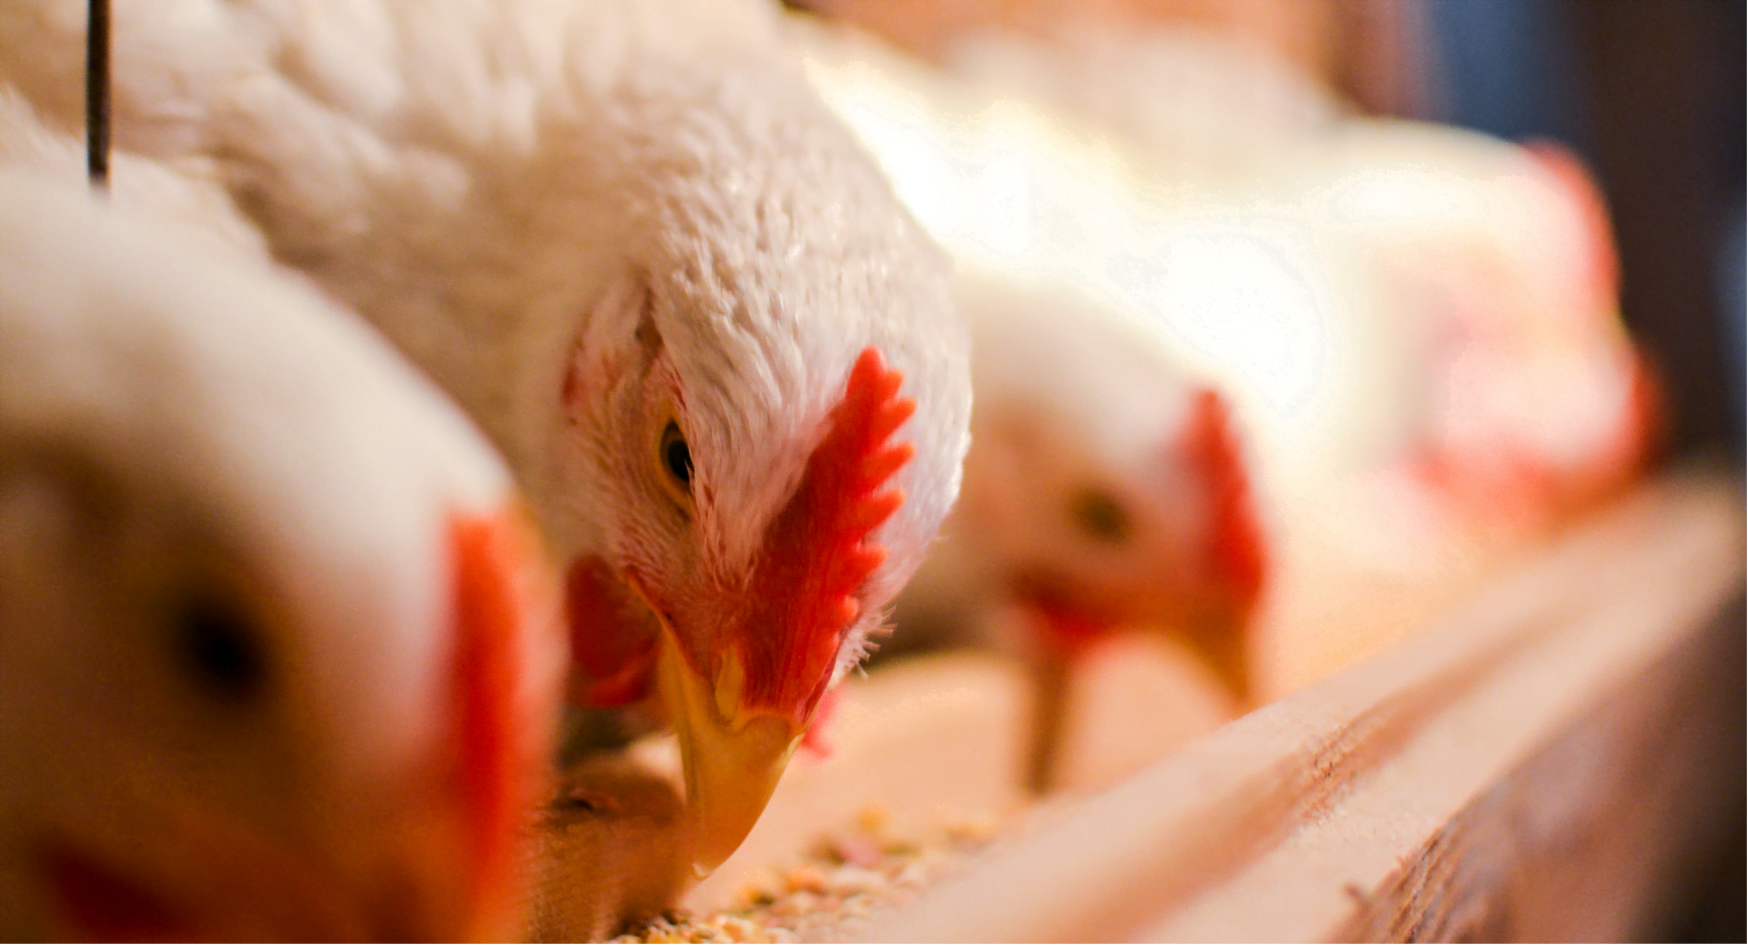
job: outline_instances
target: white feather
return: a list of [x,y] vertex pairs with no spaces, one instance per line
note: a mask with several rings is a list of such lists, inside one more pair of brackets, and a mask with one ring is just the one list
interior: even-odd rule
[[[1065,490],[1085,481],[1126,482],[1138,447],[1158,447],[1164,390],[1208,379],[1236,404],[1265,506],[1376,507],[1377,527],[1349,527],[1354,536],[1393,530],[1394,505],[1375,500],[1381,470],[1398,477],[1428,443],[1446,437],[1467,455],[1462,476],[1483,481],[1527,457],[1584,491],[1620,479],[1644,443],[1632,410],[1638,363],[1620,328],[1611,286],[1598,286],[1595,257],[1608,243],[1582,205],[1521,149],[1471,133],[1412,123],[1355,119],[1315,84],[1233,49],[1185,35],[1069,34],[1047,48],[1012,38],[978,37],[948,52],[957,76],[920,64],[855,33],[797,18],[786,25],[815,85],[867,144],[923,223],[961,260],[1013,287],[1007,293],[961,292],[973,328],[978,407],[964,499],[913,599],[961,595],[1027,559],[1075,574],[1084,555],[1064,529]],[[1017,464],[992,481],[982,474],[996,413],[1024,413],[1061,459]],[[1450,400],[1452,336],[1466,333],[1467,403]],[[1194,508],[1201,494],[1164,478],[1170,501]],[[1131,366],[1154,373],[1145,387]]]
[[[652,548],[664,537],[648,489],[650,445],[602,409],[639,410],[638,391],[599,392],[579,435],[558,396],[574,363],[609,364],[609,382],[635,366],[645,305],[687,397],[688,432],[699,479],[723,514],[702,519],[697,543],[725,573],[746,565],[790,492],[859,351],[873,344],[902,372],[919,410],[901,433],[918,451],[896,480],[909,498],[877,536],[891,554],[869,586],[850,654],[916,565],[957,492],[970,406],[964,328],[953,315],[942,258],[891,195],[881,175],[777,51],[772,10],[750,3],[414,2],[410,0],[182,0],[117,5],[115,140],[161,159],[208,161],[275,254],[370,319],[462,402],[504,452],[528,489],[560,558]],[[64,94],[82,27],[73,0],[33,0],[0,10],[0,57],[35,102],[70,122],[75,104]]]
[[[160,197],[171,218],[99,206],[53,146],[7,156],[28,166],[0,170],[0,768],[0,926],[9,935],[52,936],[34,856],[43,839],[68,839],[115,867],[139,860],[145,881],[172,884],[191,866],[179,829],[189,815],[242,825],[340,873],[368,872],[385,851],[356,849],[359,840],[441,795],[426,784],[450,755],[453,634],[446,532],[452,514],[501,510],[511,489],[504,468],[462,415],[366,327],[174,211],[214,209],[167,172],[130,159],[115,164],[117,192]],[[173,608],[186,589],[242,599],[267,636],[269,702],[241,708],[205,702],[176,659]]]

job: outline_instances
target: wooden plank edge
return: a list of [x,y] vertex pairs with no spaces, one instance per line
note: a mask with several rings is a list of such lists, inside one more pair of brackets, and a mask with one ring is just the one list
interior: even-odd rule
[[[1372,890],[1487,788],[1600,699],[1688,637],[1742,583],[1741,508],[1735,490],[1715,477],[1685,476],[1648,487],[1563,540],[1546,557],[1489,589],[1470,606],[1404,646],[1250,715],[1085,805],[1064,821],[997,848],[967,873],[872,927],[870,940],[1065,940],[1179,936],[1319,938],[1345,928],[1358,904],[1347,889]],[[1434,799],[1423,797],[1380,838],[1377,823],[1348,823],[1368,782],[1385,781],[1416,751],[1421,764],[1446,767]],[[1476,705],[1501,714],[1508,736],[1475,738],[1454,758],[1439,745]],[[1254,903],[1261,882],[1274,903]],[[1334,855],[1342,870],[1315,869]]]
[[1740,593],[1699,633],[1643,673],[1597,710],[1574,724],[1466,807],[1373,892],[1356,897],[1355,913],[1329,938],[1338,941],[1628,941],[1671,940],[1700,873],[1739,838],[1718,826],[1741,822],[1743,797],[1744,599]]

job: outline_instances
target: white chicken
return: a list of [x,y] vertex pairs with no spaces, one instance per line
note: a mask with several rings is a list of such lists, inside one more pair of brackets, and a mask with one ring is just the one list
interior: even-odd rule
[[[221,182],[265,235],[272,253],[366,316],[457,398],[509,457],[567,574],[577,699],[595,706],[636,703],[654,688],[681,738],[701,871],[727,857],[754,822],[825,690],[862,656],[887,604],[908,579],[957,494],[970,402],[965,331],[952,312],[944,259],[898,203],[872,163],[778,54],[770,11],[756,5],[683,1],[602,3],[387,0],[176,0],[118,5],[114,27],[115,142]],[[84,12],[78,0],[29,0],[0,8],[0,68],[55,120],[72,125]]]
[[970,636],[1026,656],[1041,696],[1028,778],[1038,788],[1051,780],[1064,671],[1086,647],[1122,627],[1163,628],[1191,648],[1241,704],[1252,696],[1246,633],[1265,578],[1266,542],[1259,509],[1249,485],[1249,452],[1230,414],[1229,399],[1188,368],[1145,315],[1094,288],[1089,278],[1109,240],[1095,229],[1129,217],[1135,161],[1018,100],[934,72],[852,33],[799,19],[788,23],[788,39],[802,51],[812,80],[882,162],[899,193],[957,258],[956,300],[972,327],[976,404],[965,488],[940,544],[900,602],[898,646]]
[[1346,241],[1368,269],[1370,291],[1383,315],[1411,325],[1408,351],[1390,353],[1415,369],[1399,399],[1415,408],[1405,418],[1406,462],[1415,475],[1451,501],[1462,519],[1537,531],[1561,522],[1631,479],[1650,458],[1659,437],[1659,394],[1649,366],[1627,335],[1618,308],[1618,270],[1609,215],[1600,190],[1576,157],[1550,142],[1516,146],[1462,130],[1409,122],[1353,121],[1330,137],[1317,175],[1304,183],[1311,225]]
[[1346,119],[1348,109],[1316,79],[1266,51],[1210,29],[1142,27],[1132,23],[1113,24],[1094,15],[1052,31],[1047,45],[1025,35],[996,29],[971,30],[954,38],[940,54],[949,72],[1050,109],[1080,117],[1096,130],[1118,129],[1142,149],[1158,173],[1174,179],[1229,182],[1242,187],[1289,159],[1294,150]]
[[[936,73],[849,32],[799,20],[789,23],[789,39],[802,50],[811,80],[859,133],[930,230],[954,252],[960,271],[954,294],[973,331],[978,408],[961,519],[978,519],[989,540],[957,534],[927,567],[938,572],[989,573],[995,559],[1032,560],[1032,568],[994,568],[1009,573],[995,583],[1013,586],[1019,570],[1082,575],[1087,586],[1071,594],[1116,615],[1147,611],[1156,622],[1175,623],[1190,612],[1243,611],[1260,578],[1212,567],[1216,534],[1249,532],[1255,510],[1247,507],[1243,450],[1223,416],[1225,395],[1209,390],[1144,311],[1119,301],[1096,274],[1111,239],[1095,232],[1100,225],[1129,220],[1138,160],[1019,100]],[[1106,571],[1095,578],[1082,557],[1093,531],[1131,531],[1139,544],[1099,551]],[[976,543],[981,564],[957,561],[953,547]],[[1100,482],[1104,498],[1088,503],[1074,497]],[[1242,672],[1227,664],[1219,672],[1231,682]],[[971,587],[982,581],[954,579],[943,583]],[[1223,512],[1215,493],[1233,498]],[[1070,582],[1049,580],[1063,594]]]
[[1037,684],[1036,726],[1026,777],[1040,791],[1053,784],[1069,673],[1088,647],[1125,628],[1166,630],[1200,659],[1241,705],[1254,696],[1248,632],[1265,576],[1265,530],[1248,479],[1248,458],[1224,397],[1171,361],[1149,325],[1069,284],[964,266],[956,297],[972,326],[976,397],[964,489],[935,550],[901,598],[897,614],[905,646],[973,638],[1026,660]]
[[[1118,295],[1159,317],[1197,366],[1225,375],[1261,435],[1277,444],[1283,475],[1346,475],[1409,463],[1462,505],[1459,516],[1546,524],[1628,478],[1645,456],[1654,425],[1653,385],[1620,324],[1612,232],[1601,193],[1577,159],[1553,145],[1514,146],[1473,132],[1417,122],[1358,118],[1315,80],[1232,42],[1186,29],[1133,30],[1083,25],[1048,45],[996,33],[963,37],[947,54],[956,72],[998,90],[1096,117],[1101,134],[1115,130],[1143,147],[1145,178],[1183,195],[1167,203],[1137,201],[1136,224],[1106,246]],[[1133,89],[1166,87],[1173,95],[1133,95]],[[1279,350],[1285,334],[1300,354]]]
[[[0,771],[0,937],[36,939],[499,939],[519,931],[526,819],[544,784],[565,661],[556,589],[502,464],[461,414],[372,333],[307,290],[184,224],[101,206],[64,174],[0,170]],[[124,182],[122,193],[194,193]]]
[[[993,586],[1030,605],[1043,620],[1045,649],[1070,653],[1100,631],[1120,625],[1152,625],[1180,630],[1234,693],[1247,693],[1241,630],[1263,580],[1261,527],[1248,485],[1243,448],[1220,393],[1191,381],[1139,318],[1066,284],[965,267],[956,295],[973,328],[974,373],[978,395],[962,500],[950,517],[940,548],[907,590],[901,615],[924,621],[927,612],[954,612],[969,588]],[[948,623],[976,628],[983,618],[959,611]]]
[[[1429,125],[1349,119],[1311,85],[1236,59],[1202,77],[1201,95],[1133,96],[1139,69],[1203,71],[1208,56],[1161,63],[1155,45],[1110,57],[987,46],[973,78],[948,76],[845,30],[797,20],[790,31],[822,93],[865,140],[920,218],[959,257],[1015,287],[960,293],[974,328],[979,414],[1005,401],[1030,418],[1031,461],[1005,460],[994,479],[981,472],[986,456],[1022,455],[979,415],[964,496],[942,551],[918,580],[917,611],[944,611],[943,599],[979,587],[966,533],[988,528],[988,546],[1063,576],[1053,597],[1103,603],[1080,611],[1124,613],[1146,597],[1113,576],[1149,557],[1108,545],[1099,570],[1064,510],[1085,506],[1085,482],[1129,480],[1137,451],[1202,441],[1186,428],[1162,440],[1157,418],[1208,383],[1236,418],[1222,473],[1172,487],[1180,518],[1148,520],[1152,541],[1189,549],[1218,535],[1247,534],[1244,569],[1256,590],[1278,565],[1284,519],[1325,518],[1385,568],[1404,547],[1468,528],[1532,531],[1628,478],[1646,454],[1650,386],[1615,312],[1608,224],[1596,192],[1571,160]],[[1246,495],[1244,516],[1222,515],[1206,505],[1209,495]],[[1178,578],[1154,577],[1155,587],[1180,592],[1197,578],[1178,561]],[[1249,521],[1245,529],[1184,529],[1187,521]],[[1077,118],[1050,112],[1039,97],[1073,100]],[[1227,626],[1246,627],[1251,608],[1229,608]],[[1036,289],[1039,280],[1068,287],[1078,299]],[[1144,363],[1157,375],[1135,394]],[[1166,468],[1199,468],[1182,454]],[[1216,483],[1251,483],[1255,494]],[[1080,120],[1090,112],[1118,127]],[[1206,543],[1199,561],[1220,559]]]

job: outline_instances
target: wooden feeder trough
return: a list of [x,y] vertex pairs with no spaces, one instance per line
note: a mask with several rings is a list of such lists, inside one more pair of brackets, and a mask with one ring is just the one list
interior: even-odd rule
[[[1733,841],[1742,795],[1744,514],[1738,482],[1715,474],[1689,472],[1643,487],[1514,566],[1500,570],[1398,645],[1224,725],[1205,700],[1158,704],[1138,744],[1079,762],[1083,773],[1182,745],[1111,788],[1028,806],[1018,785],[1026,691],[1013,669],[989,657],[956,656],[895,665],[851,686],[833,729],[838,751],[827,763],[798,760],[744,849],[682,902],[701,915],[735,904],[740,888],[783,867],[870,808],[888,822],[912,826],[980,816],[1003,823],[994,840],[917,894],[880,900],[867,914],[799,923],[800,936],[888,941],[1625,939],[1657,934],[1680,908],[1695,871]],[[625,918],[655,911],[684,884],[677,851],[678,795],[657,745],[636,756],[578,771],[548,822],[535,936],[550,939],[611,935]],[[1109,675],[1104,713],[1123,714],[1121,678]],[[1108,666],[1147,662],[1131,652]]]

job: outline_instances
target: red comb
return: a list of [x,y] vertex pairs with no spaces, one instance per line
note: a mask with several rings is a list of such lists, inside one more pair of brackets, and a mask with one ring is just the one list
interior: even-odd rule
[[1238,434],[1234,428],[1226,399],[1214,389],[1204,389],[1197,394],[1184,440],[1186,452],[1208,486],[1213,516],[1210,556],[1214,572],[1244,611],[1248,611],[1261,593],[1265,569],[1264,537],[1247,474]]
[[850,372],[843,397],[828,417],[826,434],[811,455],[797,491],[774,520],[765,538],[763,560],[752,582],[753,600],[775,612],[757,615],[751,626],[771,628],[747,640],[747,701],[785,709],[813,705],[822,691],[845,631],[861,613],[857,593],[886,558],[886,549],[869,536],[903,504],[904,492],[886,484],[913,457],[914,447],[890,439],[915,410],[915,401],[898,395],[903,373],[888,367],[878,348],[864,348]]
[[1666,452],[1671,438],[1668,400],[1664,375],[1657,361],[1649,352],[1636,349],[1634,353],[1633,383],[1628,419],[1626,423],[1628,443],[1625,450],[1631,457],[1629,473],[1635,475],[1655,464]]
[[[453,665],[463,807],[466,816],[464,841],[471,873],[467,891],[474,900],[463,907],[475,922],[493,923],[512,905],[522,859],[514,849],[522,818],[540,790],[546,717],[527,702],[529,644],[534,634],[558,629],[542,626],[552,609],[541,606],[540,598],[551,590],[540,586],[532,567],[541,559],[530,523],[513,509],[495,515],[452,517],[449,538],[453,557],[456,646]],[[505,931],[487,926],[476,931],[491,938]]]

